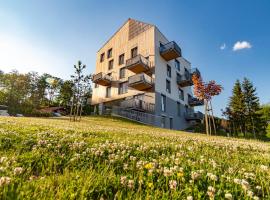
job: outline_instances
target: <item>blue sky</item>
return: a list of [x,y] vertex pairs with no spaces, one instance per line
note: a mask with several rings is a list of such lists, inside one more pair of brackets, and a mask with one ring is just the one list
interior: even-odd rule
[[[217,1],[210,0],[198,1],[185,1],[175,0],[157,1],[152,0],[146,1],[113,1],[105,0],[101,1],[95,0],[91,1],[81,0],[74,1],[62,0],[27,0],[23,1],[17,0],[10,1],[0,0],[0,69],[6,72],[17,68],[20,72],[37,71],[50,73],[65,79],[70,77],[73,71],[73,64],[79,59],[86,64],[88,73],[93,72],[95,67],[96,52],[102,45],[129,17],[154,24],[171,40],[175,40],[182,48],[183,56],[191,62],[193,66],[199,68],[205,80],[215,80],[223,85],[224,90],[220,96],[214,98],[213,102],[216,114],[220,116],[220,110],[226,106],[234,83],[236,79],[241,79],[245,76],[252,80],[257,89],[258,94],[262,103],[270,102],[270,14],[270,1],[265,0],[255,1],[248,0],[238,1],[231,0]],[[235,43],[244,41],[248,43],[240,43],[238,51],[232,50]],[[221,46],[226,46],[222,51]]]

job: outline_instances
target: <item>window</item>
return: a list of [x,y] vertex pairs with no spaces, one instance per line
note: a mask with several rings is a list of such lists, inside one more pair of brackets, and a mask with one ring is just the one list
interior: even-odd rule
[[166,80],[166,91],[169,93],[171,93],[171,82],[168,80]]
[[170,77],[171,77],[171,68],[168,64],[167,66],[167,76]]
[[184,91],[183,90],[179,88],[179,98],[184,101]]
[[166,120],[165,116],[161,116],[161,127],[164,128],[165,128],[165,124]]
[[113,60],[110,60],[108,64],[108,68],[109,70],[113,69]]
[[176,76],[177,76],[176,79],[177,77],[177,82],[181,80],[181,76],[178,72]]
[[111,58],[112,56],[112,48],[108,50],[107,54],[107,58]]
[[181,106],[180,102],[177,102],[177,115],[180,116],[181,116]]
[[105,53],[102,53],[100,56],[100,62],[103,62],[104,61]]
[[180,62],[179,61],[175,59],[175,66],[178,71],[180,71]]
[[125,78],[125,67],[121,68],[120,67],[119,73],[119,77],[120,79]]
[[131,50],[131,58],[133,58],[137,56],[138,52],[138,48],[136,47],[132,49]]
[[117,93],[122,94],[129,92],[128,91],[128,82],[122,82],[124,83],[120,83],[119,86],[119,92]]
[[107,87],[106,90],[106,98],[110,98],[111,96],[111,87]]
[[170,122],[169,120],[170,124],[170,129],[173,129],[173,118],[169,118]]
[[124,63],[124,54],[121,54],[119,57],[119,65],[125,64]]
[[165,112],[166,110],[166,96],[165,95],[161,95],[161,111]]

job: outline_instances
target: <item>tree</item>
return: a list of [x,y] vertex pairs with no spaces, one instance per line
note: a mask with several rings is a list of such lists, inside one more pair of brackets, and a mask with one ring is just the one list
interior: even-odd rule
[[[200,100],[204,100],[205,110],[205,117],[206,131],[207,135],[211,135],[211,120],[212,118],[212,122],[215,134],[216,134],[216,130],[215,121],[213,114],[213,110],[211,101],[213,97],[220,94],[222,90],[223,89],[221,85],[217,84],[216,83],[216,82],[212,80],[207,83],[204,83],[200,74],[198,73],[194,73],[192,77],[192,80],[194,84],[194,95]],[[209,114],[209,111],[211,111],[211,114]],[[211,117],[211,118],[209,117],[210,115]]]
[[[240,131],[242,133],[244,133],[244,137],[246,132],[245,127],[245,121],[246,117],[245,115],[246,111],[246,107],[244,95],[242,90],[240,81],[238,80],[237,80],[233,88],[232,97],[230,97],[229,106],[229,107],[231,111],[231,117],[234,122],[236,126]],[[237,133],[237,130],[236,131]]]
[[85,75],[84,76],[83,71],[86,67],[86,65],[83,65],[81,61],[78,61],[77,65],[74,65],[75,73],[75,74],[71,76],[73,83],[73,94],[71,107],[70,114],[70,120],[77,121],[81,119],[81,116],[83,108],[83,104],[85,95],[88,91],[89,86],[91,89],[90,82],[91,76],[89,75]]
[[66,80],[68,81],[65,81],[61,84],[58,98],[57,97],[57,101],[58,101],[60,105],[62,105],[66,107],[68,106],[72,98],[73,92],[73,86],[74,86],[72,81],[70,80]]
[[256,132],[259,132],[264,130],[260,130],[261,124],[263,123],[261,117],[263,116],[258,112],[260,109],[259,98],[257,97],[256,90],[250,80],[246,78],[244,78],[242,85],[244,97],[244,99],[246,106],[246,125],[247,131],[249,131],[253,133],[253,137],[256,138]]

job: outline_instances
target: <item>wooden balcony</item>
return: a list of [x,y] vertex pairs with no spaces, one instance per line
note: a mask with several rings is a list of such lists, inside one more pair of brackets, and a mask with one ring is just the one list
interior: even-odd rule
[[136,57],[128,59],[126,62],[126,69],[127,69],[137,74],[139,73],[148,71],[150,67],[150,61],[146,59],[146,58],[141,55],[137,55]]
[[160,55],[167,61],[174,59],[175,59],[182,56],[181,52],[181,48],[178,46],[176,42],[173,41],[168,43],[164,45],[161,45],[160,48]]
[[185,119],[188,121],[197,121],[201,122],[202,121],[204,116],[203,113],[202,113],[198,111],[199,112],[187,112],[185,116]]
[[200,106],[204,105],[204,101],[202,100],[200,100],[197,98],[189,96],[188,98],[188,102],[190,106],[194,107],[195,106]]
[[112,79],[112,77],[102,72],[99,73],[94,75],[93,78],[93,82],[99,85],[106,86],[107,86],[111,85]]
[[129,87],[133,88],[137,90],[141,90],[142,91],[147,90],[153,87],[153,82],[152,78],[144,73],[139,73],[141,74],[137,74],[132,76],[128,78],[128,83]]

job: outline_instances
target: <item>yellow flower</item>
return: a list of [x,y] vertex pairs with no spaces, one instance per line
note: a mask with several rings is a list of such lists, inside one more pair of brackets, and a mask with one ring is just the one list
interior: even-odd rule
[[183,172],[178,172],[177,175],[177,177],[183,177]]
[[153,188],[153,183],[151,182],[146,185],[150,188]]
[[153,167],[152,163],[149,163],[145,165],[145,168],[148,169],[152,169]]

